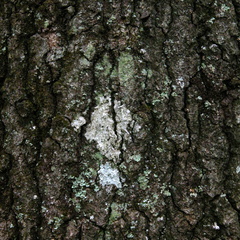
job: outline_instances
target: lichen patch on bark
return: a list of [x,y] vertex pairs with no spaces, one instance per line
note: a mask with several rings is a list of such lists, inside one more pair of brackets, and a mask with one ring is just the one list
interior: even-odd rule
[[91,141],[95,141],[97,143],[97,147],[106,158],[113,161],[118,159],[121,152],[121,147],[122,137],[126,141],[130,140],[130,135],[128,131],[128,128],[132,121],[132,117],[130,112],[125,105],[116,100],[114,102],[114,114],[113,112],[111,98],[110,96],[102,97],[102,95],[99,99],[99,104],[95,108],[92,114],[91,118],[91,122],[88,126],[86,130],[85,136],[87,140]]
[[105,187],[106,186],[110,185],[114,185],[118,188],[121,188],[122,186],[119,175],[119,171],[115,168],[112,168],[110,164],[108,163],[101,165],[99,171],[98,170],[100,180],[100,184]]

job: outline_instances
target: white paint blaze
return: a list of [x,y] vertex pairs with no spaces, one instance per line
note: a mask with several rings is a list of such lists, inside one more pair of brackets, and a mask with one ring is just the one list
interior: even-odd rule
[[114,185],[118,188],[121,188],[122,186],[121,181],[120,183],[119,171],[116,169],[112,168],[110,164],[108,163],[107,163],[100,166],[100,170],[98,171],[100,180],[100,184],[103,186]]

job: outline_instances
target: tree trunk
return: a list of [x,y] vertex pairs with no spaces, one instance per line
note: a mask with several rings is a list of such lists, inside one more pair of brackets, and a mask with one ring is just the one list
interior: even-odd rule
[[240,59],[239,51],[240,43],[239,23],[240,19],[240,0],[150,0],[146,1],[126,0],[75,1],[71,0],[32,0],[24,1],[2,0],[0,6],[0,57],[1,61],[0,72],[0,150],[1,154],[0,165],[0,240],[50,239],[114,240],[131,239],[137,240],[174,239],[239,239],[240,233]]

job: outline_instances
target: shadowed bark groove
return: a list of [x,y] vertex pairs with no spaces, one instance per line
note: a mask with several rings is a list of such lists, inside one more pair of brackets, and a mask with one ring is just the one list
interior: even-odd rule
[[3,0],[0,6],[0,57],[1,61],[0,72],[0,234],[0,240],[91,239],[140,239],[144,240],[167,239],[238,239],[240,235],[240,150],[240,66],[239,48],[240,44],[240,2],[236,0],[198,0],[144,1],[128,0],[72,1],[48,0],[10,1]]

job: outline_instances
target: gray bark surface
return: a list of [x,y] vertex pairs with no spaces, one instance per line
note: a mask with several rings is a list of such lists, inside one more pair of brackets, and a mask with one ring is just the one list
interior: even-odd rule
[[171,239],[225,239],[240,239],[240,58],[239,52],[240,44],[240,0],[150,0],[146,1],[126,0],[75,1],[71,0],[33,0],[23,1],[3,0],[0,4],[0,88],[0,240],[58,240],[62,239],[109,240],[136,239],[140,240]]

